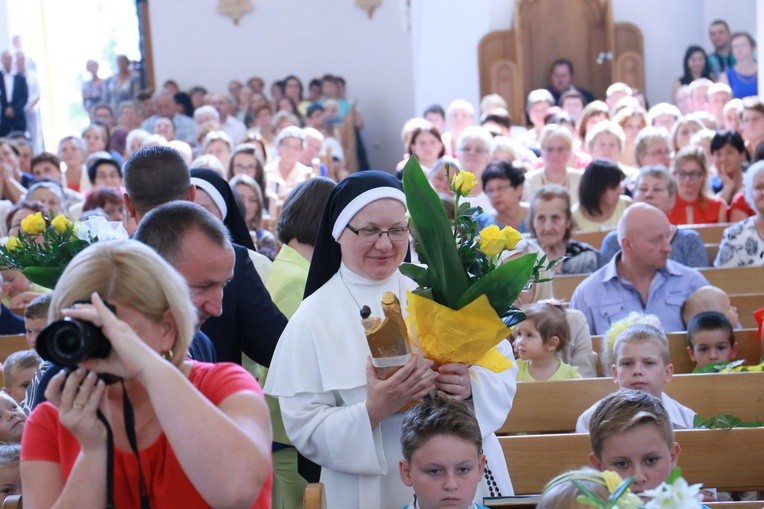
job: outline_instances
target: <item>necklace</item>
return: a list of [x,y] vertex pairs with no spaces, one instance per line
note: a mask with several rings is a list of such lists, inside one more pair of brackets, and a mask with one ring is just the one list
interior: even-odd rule
[[[360,305],[360,304],[351,291],[346,281],[345,281],[342,269],[340,269],[339,272],[343,284],[351,298],[359,309],[360,315],[362,319],[368,318],[371,314],[371,308],[367,305]],[[400,302],[401,299],[400,297],[401,293],[401,283],[399,278],[398,281],[398,291],[396,296]]]

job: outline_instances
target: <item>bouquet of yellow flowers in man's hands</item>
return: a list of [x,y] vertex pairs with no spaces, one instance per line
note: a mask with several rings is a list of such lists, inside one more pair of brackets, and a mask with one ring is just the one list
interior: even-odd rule
[[403,171],[403,184],[410,215],[410,226],[420,260],[425,266],[402,264],[400,271],[417,282],[418,288],[408,297],[409,327],[424,356],[440,364],[455,362],[478,364],[498,372],[511,366],[511,362],[494,347],[509,334],[509,327],[523,320],[525,315],[513,305],[521,291],[538,276],[539,270],[544,268],[545,259],[538,261],[534,252],[501,263],[502,254],[512,250],[522,238],[519,232],[509,227],[501,229],[494,225],[478,231],[476,216],[481,210],[461,201],[475,187],[476,177],[465,170],[456,174],[450,184],[455,196],[455,215],[453,223],[447,216],[441,200],[428,181],[415,157],[410,157]]
[[56,215],[49,219],[38,212],[28,216],[21,221],[18,235],[9,237],[5,244],[0,246],[0,269],[19,269],[31,281],[39,285],[52,289],[65,268],[74,256],[95,241],[127,239],[127,234],[121,224],[115,228],[103,217],[94,216],[83,222],[72,222],[63,215]]

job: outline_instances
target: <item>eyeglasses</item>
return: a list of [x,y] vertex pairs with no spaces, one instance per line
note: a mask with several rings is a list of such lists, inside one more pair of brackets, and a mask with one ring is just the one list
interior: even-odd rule
[[499,185],[495,187],[491,188],[485,188],[484,191],[486,195],[491,195],[502,192],[506,191],[508,189],[514,187],[508,184],[506,185]]
[[487,150],[483,148],[475,147],[471,147],[467,146],[469,147],[464,147],[460,149],[459,148],[459,152],[464,153],[474,153],[478,154],[487,152]]
[[374,242],[382,237],[383,234],[387,234],[389,239],[392,241],[408,240],[409,228],[408,226],[391,228],[387,230],[382,230],[376,227],[366,227],[357,229],[349,224],[345,227],[358,236],[360,240]]
[[687,179],[695,181],[703,177],[703,173],[699,171],[685,172],[680,171],[676,171],[674,174],[677,179]]
[[233,168],[236,170],[252,171],[256,171],[257,169],[257,165],[253,164],[249,165],[246,164],[234,163]]
[[571,149],[568,147],[542,147],[542,151],[549,153],[556,153],[554,152],[562,153],[569,152]]

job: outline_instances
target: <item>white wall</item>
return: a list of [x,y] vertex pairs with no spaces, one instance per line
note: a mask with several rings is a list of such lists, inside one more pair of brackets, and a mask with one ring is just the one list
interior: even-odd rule
[[157,82],[173,77],[184,87],[200,84],[211,90],[225,90],[230,78],[246,79],[259,74],[269,83],[292,73],[298,75],[307,87],[308,80],[329,72],[344,76],[348,85],[348,97],[357,99],[366,123],[363,135],[372,167],[392,170],[401,156],[400,126],[413,112],[412,52],[410,34],[405,31],[403,2],[386,0],[374,12],[372,20],[350,0],[282,0],[253,3],[255,10],[241,19],[237,27],[229,17],[216,14],[217,2],[206,0],[186,0],[181,3],[169,0],[149,1]]
[[[513,3],[506,0],[472,0],[468,2],[457,0],[414,0],[412,5],[414,23],[412,28],[415,70],[415,101],[417,113],[434,101],[444,105],[456,98],[464,98],[476,105],[479,99],[479,86],[477,74],[477,47],[480,40],[488,31],[509,29],[512,25]],[[698,44],[710,49],[707,33],[708,24],[715,18],[727,19],[733,31],[746,30],[756,35],[756,0],[669,0],[613,0],[614,22],[631,22],[641,29],[644,41],[646,88],[647,97],[651,104],[669,100],[672,83],[682,74],[682,61],[687,45]]]

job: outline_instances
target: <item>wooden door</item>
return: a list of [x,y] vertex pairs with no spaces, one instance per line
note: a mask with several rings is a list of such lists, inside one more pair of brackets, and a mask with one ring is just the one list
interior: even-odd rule
[[496,92],[507,100],[512,118],[518,123],[523,123],[525,98],[531,90],[549,86],[549,67],[557,58],[567,58],[574,63],[576,85],[591,91],[598,98],[604,98],[607,87],[615,81],[622,81],[637,89],[644,90],[643,46],[641,31],[630,23],[613,23],[610,0],[515,0],[515,11],[512,29],[487,33],[481,40],[478,49],[481,96]]
[[550,66],[557,58],[566,58],[572,62],[576,71],[575,80],[576,85],[591,91],[596,97],[603,97],[608,86],[613,82],[611,60],[615,51],[612,14],[609,0],[516,0],[514,28],[519,37],[520,59],[526,91],[547,86]]

